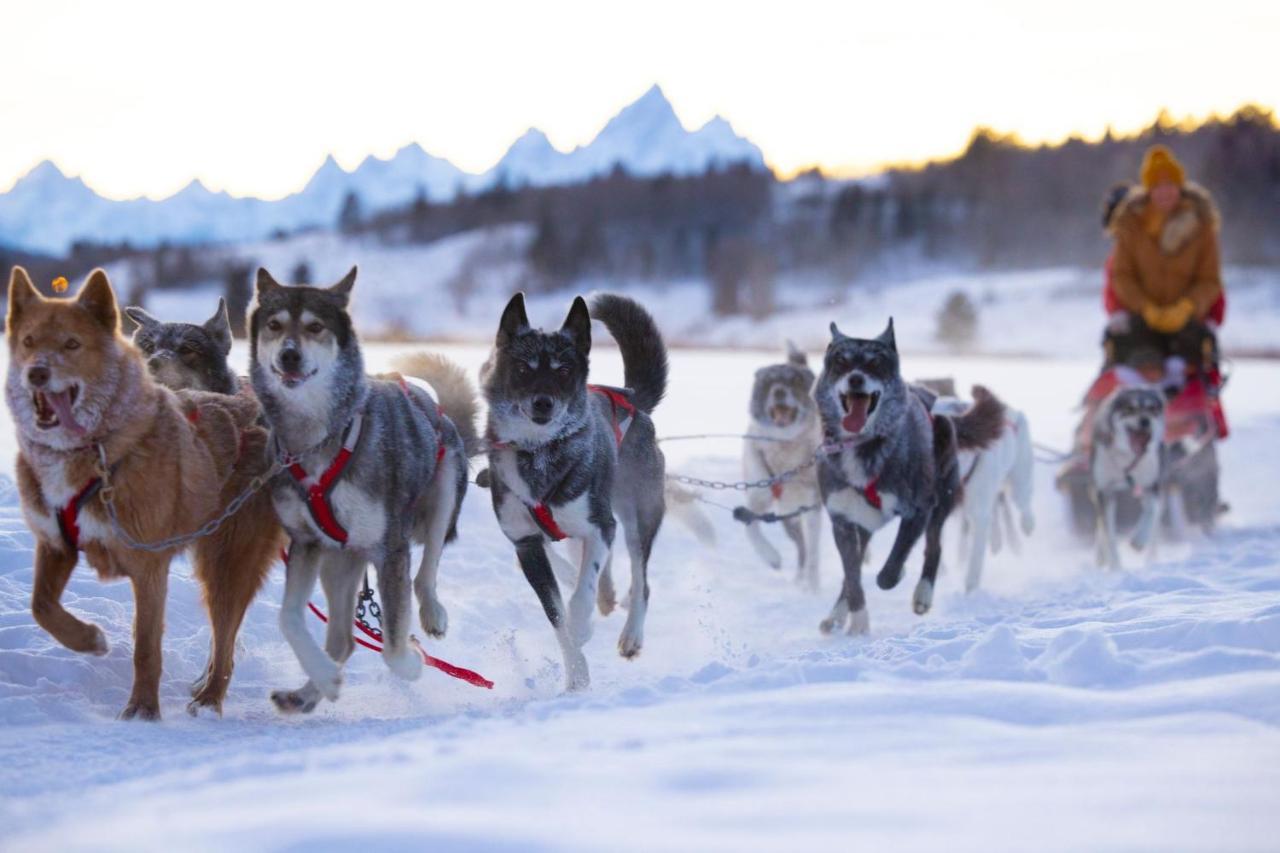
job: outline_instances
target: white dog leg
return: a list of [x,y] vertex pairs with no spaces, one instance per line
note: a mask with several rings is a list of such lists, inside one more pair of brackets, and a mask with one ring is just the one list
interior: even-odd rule
[[[805,558],[806,587],[812,591],[818,591],[820,584],[820,565],[821,539],[823,511],[820,507],[807,513],[804,522],[804,532],[806,545]],[[820,504],[820,499],[815,495],[814,504]]]
[[970,550],[968,555],[965,588],[967,593],[971,593],[979,587],[983,571],[986,553],[988,532],[999,526],[987,507],[975,507],[974,517],[972,521],[972,538]]
[[574,591],[568,605],[568,617],[569,637],[581,649],[592,636],[592,615],[596,604],[599,575],[610,555],[610,547],[599,532],[593,530],[592,535],[583,540],[583,554]]
[[[312,685],[323,697],[333,701],[337,699],[341,684],[341,668],[316,642],[306,627],[305,620],[308,602],[315,586],[319,571],[321,557],[320,548],[316,546],[291,548],[287,567],[284,595],[279,616],[281,630]],[[304,710],[293,703],[300,691],[276,691],[272,697],[278,707],[283,711]]]

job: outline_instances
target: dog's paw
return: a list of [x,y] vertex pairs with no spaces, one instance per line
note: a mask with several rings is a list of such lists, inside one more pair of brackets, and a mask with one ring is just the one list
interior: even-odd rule
[[211,717],[222,718],[222,698],[203,695],[198,695],[190,701],[186,707],[187,713],[192,717],[210,716]]
[[876,578],[878,587],[884,590],[890,590],[896,587],[902,578],[903,571],[901,567],[891,567],[887,566],[878,573]]
[[571,653],[566,653],[565,658],[566,680],[566,692],[580,692],[589,688],[590,684],[589,670],[585,656],[576,650]]
[[633,659],[639,655],[643,646],[643,626],[635,623],[632,619],[628,619],[619,637],[618,644],[619,655],[627,659]]
[[393,673],[400,678],[409,681],[415,681],[420,678],[423,668],[422,657],[413,647],[406,647],[396,650],[386,646],[382,652],[384,662]]
[[865,607],[862,609],[851,613],[848,623],[848,634],[852,636],[866,636],[870,633],[869,612]]
[[446,634],[448,626],[448,620],[447,611],[439,601],[433,599],[422,603],[419,612],[421,625],[425,633],[432,638],[439,639],[443,638]]
[[597,606],[599,611],[602,616],[608,616],[617,608],[618,603],[611,590],[606,598],[606,592],[602,589],[597,592]]
[[[331,701],[336,701],[339,695],[343,679],[341,668],[334,662],[330,661],[322,667],[320,673],[310,673],[312,684],[324,699]],[[384,660],[387,655],[384,649]]]
[[119,714],[118,719],[124,721],[131,721],[136,720],[152,722],[159,721],[161,717],[158,702],[151,700],[131,700]]
[[75,636],[69,639],[67,643],[69,649],[76,652],[100,657],[108,654],[110,647],[105,634],[98,626],[91,624],[84,624],[83,630],[74,632]]
[[916,587],[913,596],[913,609],[916,615],[924,615],[929,611],[932,605],[934,590],[934,585],[927,579],[921,578]]
[[833,608],[829,615],[819,625],[820,631],[824,634],[831,634],[844,627],[848,619],[849,611],[847,604],[842,598]]
[[202,673],[190,686],[190,694],[193,698],[204,692],[211,676],[211,668],[207,667]]
[[311,683],[298,690],[281,690],[273,691],[270,696],[272,702],[281,713],[290,714],[303,714],[312,712],[317,706],[320,698],[319,692]]

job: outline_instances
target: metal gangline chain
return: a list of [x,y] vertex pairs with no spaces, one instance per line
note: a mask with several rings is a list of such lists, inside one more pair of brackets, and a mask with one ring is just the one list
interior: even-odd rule
[[[375,598],[374,590],[370,587],[367,570],[363,582],[363,587],[358,597],[354,618],[357,624],[369,635],[382,639],[382,625],[380,605]],[[366,616],[376,621],[376,626],[367,621]]]
[[191,533],[177,535],[151,542],[141,542],[126,531],[119,519],[114,501],[114,489],[110,481],[111,472],[106,457],[105,447],[100,442],[96,445],[98,452],[97,471],[101,484],[98,494],[106,509],[114,534],[130,549],[151,552],[161,552],[183,547],[216,531],[242,508],[246,502],[269,483],[271,479],[283,469],[284,463],[276,458],[267,470],[253,478],[247,487],[229,502],[224,511]]
[[832,455],[859,443],[857,439],[846,440],[823,443],[812,455],[798,466],[769,477],[752,481],[738,481],[732,482],[711,480],[680,474],[666,474],[667,479],[686,485],[721,491],[746,491],[754,489],[767,489],[779,484],[784,484],[815,465],[822,457]]

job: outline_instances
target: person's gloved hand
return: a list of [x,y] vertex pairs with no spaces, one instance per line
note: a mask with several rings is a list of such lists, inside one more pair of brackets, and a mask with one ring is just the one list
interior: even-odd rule
[[1144,320],[1149,327],[1158,332],[1166,334],[1173,334],[1182,330],[1192,318],[1195,309],[1194,304],[1190,299],[1184,298],[1169,306],[1160,306],[1152,304],[1145,306],[1142,313]]

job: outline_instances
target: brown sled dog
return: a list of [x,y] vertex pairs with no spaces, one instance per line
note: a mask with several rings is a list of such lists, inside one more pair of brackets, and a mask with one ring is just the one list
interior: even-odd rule
[[[96,269],[74,299],[44,299],[20,267],[11,274],[6,331],[11,356],[5,393],[18,434],[17,478],[24,514],[37,539],[32,604],[34,619],[62,644],[76,651],[102,655],[108,650],[102,630],[71,615],[59,599],[82,552],[103,579],[128,577],[135,592],[133,689],[120,718],[158,719],[164,613],[169,564],[179,547],[156,553],[129,548],[115,532],[103,501],[110,498],[125,534],[146,543],[193,532],[220,512],[233,481],[251,478],[267,468],[267,435],[256,423],[257,407],[237,398],[194,392],[175,393],[153,382],[137,350],[120,335],[117,303],[106,274]],[[245,585],[239,596],[247,603],[258,581],[244,582],[229,564],[219,571],[197,570],[205,584],[216,636],[234,633],[244,606],[213,604],[238,598],[227,586]],[[197,561],[229,558],[202,540],[196,551]],[[213,683],[208,703],[216,707],[226,679]],[[105,456],[107,482],[103,482],[99,451]]]

